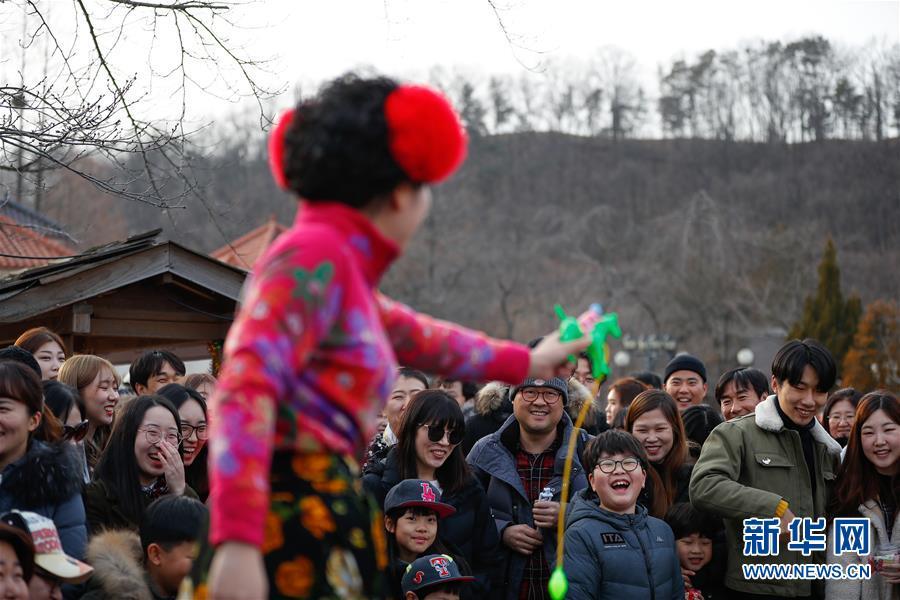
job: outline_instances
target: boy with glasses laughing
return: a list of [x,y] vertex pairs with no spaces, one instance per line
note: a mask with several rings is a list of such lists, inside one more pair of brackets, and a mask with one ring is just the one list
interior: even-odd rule
[[666,523],[648,515],[646,508],[636,504],[647,477],[648,460],[639,442],[629,433],[609,429],[587,444],[582,460],[584,465],[594,465],[588,475],[590,487],[575,495],[566,520],[564,566],[569,582],[567,598],[577,600],[591,599],[650,598],[673,600],[684,600],[684,586],[672,531]]

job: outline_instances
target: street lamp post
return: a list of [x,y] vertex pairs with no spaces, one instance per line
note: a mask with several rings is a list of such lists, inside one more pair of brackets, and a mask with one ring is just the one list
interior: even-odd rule
[[623,348],[632,352],[637,352],[644,355],[648,371],[653,371],[656,362],[662,354],[672,357],[677,347],[677,342],[675,338],[666,334],[651,334],[634,337],[627,335],[623,337]]

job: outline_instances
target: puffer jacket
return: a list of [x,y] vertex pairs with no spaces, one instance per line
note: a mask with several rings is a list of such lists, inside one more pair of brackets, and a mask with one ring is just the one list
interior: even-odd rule
[[[500,540],[492,518],[491,509],[484,490],[478,480],[472,475],[461,489],[451,494],[442,494],[441,501],[454,507],[457,511],[452,515],[440,520],[438,534],[439,539],[453,555],[460,556],[466,560],[476,580],[464,589],[464,597],[484,599],[500,597],[502,557],[500,551]],[[363,480],[364,488],[375,497],[383,510],[385,497],[391,488],[401,481],[396,448],[392,448],[383,462],[370,463]]]
[[[826,600],[900,600],[900,585],[891,585],[873,571],[872,578],[865,580],[842,580],[832,579],[826,580]],[[858,507],[861,516],[870,519],[870,544],[873,555],[878,545],[890,542],[895,545],[900,545],[900,512],[895,518],[892,530],[892,538],[888,535],[883,513],[875,500],[869,500]],[[827,547],[828,551],[828,562],[832,564],[841,564],[845,571],[850,564],[866,564],[869,557],[861,557],[854,553],[842,553],[839,557],[833,553],[834,527],[832,523]]]
[[[502,537],[502,532],[508,525],[525,524],[534,527],[532,507],[517,470],[515,455],[519,437],[519,426],[514,416],[510,416],[498,431],[475,444],[467,459],[486,492],[498,533]],[[510,599],[518,597],[527,557],[512,551],[501,542],[501,552],[505,562],[503,585],[505,597]],[[554,467],[554,475],[548,486],[554,489],[554,501],[559,501],[561,492],[563,469],[570,436],[574,430],[571,419],[564,413],[558,427],[562,438],[562,443],[556,455]],[[579,458],[585,445],[592,436],[579,429],[569,486],[571,495],[587,486],[587,478]],[[552,567],[555,561],[556,536],[551,532],[545,532],[542,550],[548,563]]]
[[88,589],[80,600],[174,600],[174,596],[168,596],[157,590],[150,582],[145,570],[142,565],[143,555],[140,540],[137,534],[129,530],[109,530],[93,537],[87,549],[87,559],[94,568],[94,574],[88,583]]
[[80,559],[84,557],[87,540],[86,515],[81,495],[83,464],[75,446],[68,444],[49,444],[32,439],[25,456],[6,467],[0,475],[0,514],[13,509],[28,510],[51,519],[57,528],[64,551],[69,555]]
[[648,515],[646,509],[638,504],[635,514],[628,515],[612,513],[600,507],[598,499],[591,489],[584,489],[576,495],[567,516],[564,543],[564,564],[569,583],[566,599],[575,600],[684,600],[684,585],[672,531],[666,523]]
[[828,497],[834,480],[841,448],[817,421],[812,428],[817,487],[813,494],[800,436],[796,431],[786,428],[775,404],[777,398],[773,395],[757,406],[755,412],[720,424],[710,434],[694,467],[690,483],[690,500],[697,509],[710,512],[724,518],[728,550],[728,564],[725,583],[728,588],[741,592],[764,595],[789,596],[807,596],[813,593],[812,581],[796,579],[748,580],[743,577],[742,565],[754,563],[767,564],[799,564],[824,562],[825,556],[816,552],[806,558],[798,551],[787,550],[785,541],[780,544],[778,556],[746,557],[743,553],[743,520],[747,518],[772,518],[781,500],[786,500],[795,517],[825,517]]

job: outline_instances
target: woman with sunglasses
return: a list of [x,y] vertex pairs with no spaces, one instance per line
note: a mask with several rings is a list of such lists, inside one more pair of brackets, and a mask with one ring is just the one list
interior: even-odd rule
[[181,419],[182,449],[182,456],[185,469],[185,477],[189,486],[196,491],[201,501],[205,502],[209,493],[209,487],[207,471],[207,453],[206,444],[208,437],[207,405],[203,397],[197,390],[177,384],[169,384],[159,389],[156,393],[170,400],[177,410]]
[[83,402],[77,390],[73,387],[55,380],[43,381],[43,390],[45,407],[51,411],[62,425],[62,441],[70,443],[76,447],[76,453],[79,457],[82,469],[82,477],[85,484],[90,483],[91,478],[83,442],[88,432],[90,423],[87,419],[83,418],[84,412]]
[[169,400],[157,395],[144,395],[132,399],[119,415],[107,445],[101,456],[94,473],[94,481],[85,488],[84,499],[89,531],[94,534],[105,529],[129,529],[137,531],[144,511],[153,500],[166,494],[181,495],[197,498],[197,494],[185,482],[184,466],[178,450],[182,442],[180,418],[178,412]]
[[405,410],[399,426],[397,445],[388,452],[387,457],[363,478],[364,487],[377,498],[382,508],[386,494],[395,485],[404,479],[420,479],[429,481],[441,491],[441,501],[456,508],[455,514],[440,520],[438,537],[451,554],[465,558],[477,579],[462,597],[487,598],[500,594],[500,566],[499,539],[485,492],[470,470],[459,445],[465,435],[465,421],[458,402],[442,390],[425,390],[415,394]]
[[81,496],[83,466],[76,451],[70,444],[44,443],[34,438],[34,433],[41,425],[44,403],[40,379],[34,370],[16,361],[0,361],[0,468],[0,514],[16,509],[32,511],[53,520],[57,528],[65,552],[77,558],[83,558],[87,537],[84,508]]

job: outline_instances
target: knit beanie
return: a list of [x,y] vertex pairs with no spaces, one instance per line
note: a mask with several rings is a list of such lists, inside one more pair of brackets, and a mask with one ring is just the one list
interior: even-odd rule
[[666,365],[663,380],[664,384],[673,373],[682,370],[687,370],[699,374],[705,384],[707,381],[707,373],[703,362],[694,356],[685,353],[676,356]]

